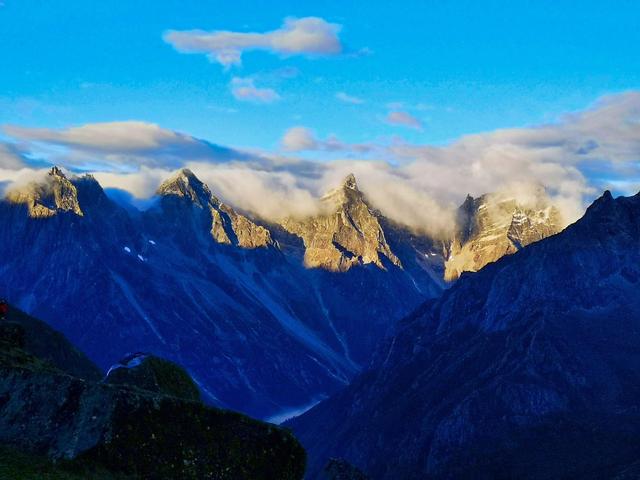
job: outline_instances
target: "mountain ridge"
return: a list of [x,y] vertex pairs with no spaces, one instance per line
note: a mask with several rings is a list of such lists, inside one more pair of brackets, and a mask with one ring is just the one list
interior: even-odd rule
[[383,343],[370,370],[359,375],[350,386],[289,423],[310,454],[310,479],[329,457],[342,457],[375,479],[408,478],[607,478],[633,464],[639,452],[632,441],[640,436],[640,418],[637,408],[640,327],[638,323],[640,268],[640,195],[615,199],[607,191],[588,208],[583,218],[558,234],[532,244],[473,273],[466,273],[449,289],[399,323],[396,334]]
[[[386,271],[370,263],[341,272],[305,268],[296,251],[278,245],[279,238],[252,236],[263,227],[244,216],[228,214],[202,182],[170,186],[149,209],[134,214],[111,200],[93,176],[71,177],[82,216],[64,212],[44,218],[31,218],[23,205],[6,200],[0,201],[0,219],[5,227],[0,233],[0,290],[8,299],[62,331],[104,370],[116,358],[141,349],[184,365],[198,383],[207,402],[266,418],[303,407],[345,385],[369,360],[375,344],[386,335],[394,322],[424,300],[441,292],[436,265],[421,264],[414,259],[423,256],[405,235],[397,235],[395,247],[402,251],[404,270],[391,264]],[[228,222],[223,226],[232,244],[220,243],[211,232],[216,222],[212,209]],[[271,239],[240,244],[245,237],[233,231],[247,230],[249,239]],[[365,318],[364,311],[374,312],[376,319]]]

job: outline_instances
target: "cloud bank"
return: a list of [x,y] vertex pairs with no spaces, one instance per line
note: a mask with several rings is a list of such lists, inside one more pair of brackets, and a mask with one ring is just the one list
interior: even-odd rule
[[[640,91],[604,97],[587,110],[565,115],[553,123],[527,128],[505,129],[465,136],[450,144],[442,146],[412,144],[400,140],[389,143],[348,144],[333,137],[320,139],[310,129],[300,126],[288,130],[282,140],[282,153],[245,152],[223,147],[186,135],[141,122],[118,122],[111,124],[95,124],[60,130],[5,127],[5,132],[21,142],[19,151],[14,144],[0,144],[0,181],[13,181],[17,171],[24,170],[29,153],[36,152],[38,157],[73,168],[95,166],[96,176],[104,186],[124,189],[139,197],[151,196],[159,184],[175,168],[187,166],[205,181],[217,195],[230,204],[274,221],[290,215],[303,216],[318,212],[318,198],[352,172],[373,206],[389,217],[414,229],[440,236],[453,226],[453,211],[469,192],[473,196],[509,189],[524,202],[534,186],[543,185],[552,199],[561,209],[566,220],[573,221],[583,213],[585,205],[605,188],[616,186],[622,194],[640,186]],[[331,160],[306,159],[300,152],[332,152]]]
[[[185,134],[162,128],[155,124],[138,121],[122,121],[116,122],[97,123],[64,129],[28,128],[11,125],[4,126],[4,132],[15,139],[22,141],[31,151],[62,165],[81,170],[108,170],[121,171],[136,170],[141,167],[159,167],[173,169],[181,167],[187,159],[212,162],[241,161],[250,158],[251,154],[211,143]],[[4,157],[0,149],[0,160]]]
[[286,18],[283,24],[279,29],[262,33],[253,33],[226,31],[208,31],[198,30],[180,31],[172,30],[165,32],[163,39],[178,51],[184,53],[197,53],[206,54],[211,61],[218,62],[226,68],[241,64],[242,55],[245,51],[256,50],[261,50],[285,56],[296,55],[336,55],[341,53],[343,49],[339,37],[341,25],[330,23],[319,17],[305,17],[303,18]]

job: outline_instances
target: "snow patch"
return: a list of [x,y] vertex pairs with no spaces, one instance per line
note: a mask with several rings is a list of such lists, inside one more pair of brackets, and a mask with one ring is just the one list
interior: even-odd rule
[[131,253],[131,249],[127,246],[124,246],[123,248],[125,252],[130,253]]

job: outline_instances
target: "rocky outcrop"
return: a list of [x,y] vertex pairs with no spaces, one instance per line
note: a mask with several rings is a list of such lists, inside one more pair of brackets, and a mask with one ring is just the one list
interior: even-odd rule
[[468,196],[458,211],[457,228],[449,249],[445,264],[445,280],[450,281],[456,280],[464,271],[474,272],[506,255],[511,254],[525,246],[559,232],[562,228],[563,224],[559,210],[551,204],[541,186],[533,192],[535,198],[525,204],[504,193],[485,194],[477,198]]
[[305,246],[304,263],[308,268],[322,268],[332,271],[346,271],[356,265],[373,264],[380,268],[385,268],[384,262],[401,267],[401,262],[391,250],[376,214],[371,210],[357,186],[354,175],[348,175],[340,187],[328,193],[321,199],[323,214],[312,218],[302,220],[290,219],[285,220],[282,225],[288,231],[302,238]]
[[399,324],[398,332],[380,348],[370,370],[358,376],[349,387],[289,423],[310,454],[309,478],[316,478],[329,457],[342,457],[376,479],[527,478],[613,478],[615,472],[632,471],[639,455],[640,417],[637,394],[640,383],[640,289],[640,196],[614,199],[608,191],[589,208],[584,217],[557,235],[538,241],[471,274],[463,276],[437,300],[427,303]]
[[212,194],[207,185],[203,183],[188,169],[183,169],[160,185],[157,193],[162,197],[183,199],[200,209],[207,216],[210,229],[211,236],[217,243],[233,245],[250,249],[270,246],[274,246],[270,233],[265,227],[256,224],[243,215],[239,214],[231,207],[221,202]]
[[[158,360],[144,367],[135,379],[132,375],[126,380],[142,379],[140,385],[95,382],[80,378],[58,368],[46,360],[31,354],[24,348],[24,328],[9,315],[9,321],[0,325],[0,443],[23,452],[83,464],[95,465],[109,472],[121,472],[136,478],[198,479],[209,478],[232,479],[302,479],[305,467],[305,452],[290,433],[272,425],[262,423],[236,413],[214,409],[181,396],[155,390],[146,390],[148,376],[142,375],[153,370],[154,379],[164,376],[164,381],[176,378],[176,368]],[[43,336],[52,336],[44,329]]]
[[99,368],[93,364],[86,355],[70,343],[62,334],[51,328],[45,323],[28,315],[10,306],[8,317],[10,321],[3,325],[4,341],[13,338],[12,342],[26,353],[47,363],[58,369],[76,377],[90,381],[98,381],[104,376]]
[[152,355],[141,355],[135,364],[117,364],[110,369],[105,380],[106,383],[117,385],[125,385],[129,387],[192,401],[200,401],[200,393],[196,385],[185,370],[173,363]]
[[59,168],[53,166],[46,177],[42,182],[31,182],[24,186],[14,190],[10,190],[7,194],[7,198],[10,202],[27,205],[28,215],[32,218],[48,218],[62,212],[69,212],[79,216],[83,215],[78,201],[76,188]]

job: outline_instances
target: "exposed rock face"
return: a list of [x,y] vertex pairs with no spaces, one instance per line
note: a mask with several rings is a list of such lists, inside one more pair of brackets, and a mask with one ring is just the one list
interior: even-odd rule
[[640,196],[614,199],[608,191],[589,208],[583,218],[557,235],[538,241],[471,274],[464,275],[438,299],[427,304],[399,324],[398,333],[381,347],[371,370],[358,376],[349,387],[289,423],[310,454],[309,478],[316,478],[329,457],[342,457],[375,479],[530,478],[613,478],[617,473],[637,469],[640,416],[637,396],[640,379]]
[[465,271],[474,272],[506,255],[510,254],[527,245],[559,232],[563,225],[560,213],[557,208],[550,204],[543,189],[539,188],[535,191],[536,200],[526,205],[519,203],[516,199],[500,193],[483,195],[477,198],[468,196],[458,212],[458,226],[449,250],[445,265],[445,280],[450,281],[455,280]]
[[70,182],[59,168],[53,167],[48,174],[46,181],[41,183],[33,182],[20,189],[8,192],[7,199],[12,202],[26,205],[28,209],[28,213],[31,218],[46,218],[51,217],[61,212],[70,212],[79,216],[83,215],[78,202],[77,191],[74,185]]
[[387,243],[384,233],[377,218],[365,201],[363,194],[359,191],[354,175],[348,175],[340,187],[328,193],[322,198],[323,208],[327,213],[301,221],[290,219],[283,222],[284,228],[290,232],[301,237],[305,246],[304,262],[307,267],[314,268],[318,267],[333,271],[346,271],[356,265],[372,264],[384,269],[383,258],[394,265],[400,266],[401,262],[394,254]]
[[[78,367],[64,372],[45,360],[32,355],[24,349],[22,324],[13,322],[13,311],[8,320],[0,326],[0,443],[19,450],[56,459],[72,460],[71,465],[94,464],[111,472],[128,474],[136,478],[174,478],[198,480],[205,478],[236,479],[243,478],[302,479],[305,467],[305,452],[290,433],[275,426],[256,421],[236,413],[209,408],[196,401],[190,401],[161,392],[145,390],[146,383],[134,386],[97,383],[71,375]],[[41,337],[56,338],[44,325]],[[72,348],[67,357],[72,358],[75,354]],[[166,370],[166,363],[160,366]]]
[[207,185],[203,184],[189,169],[182,169],[175,175],[163,183],[158,190],[158,194],[164,197],[175,197],[186,200],[200,209],[209,219],[211,235],[217,243],[230,244],[249,249],[270,246],[274,245],[269,231],[265,228],[256,224],[244,216],[237,213],[229,206],[221,202],[212,194]]

